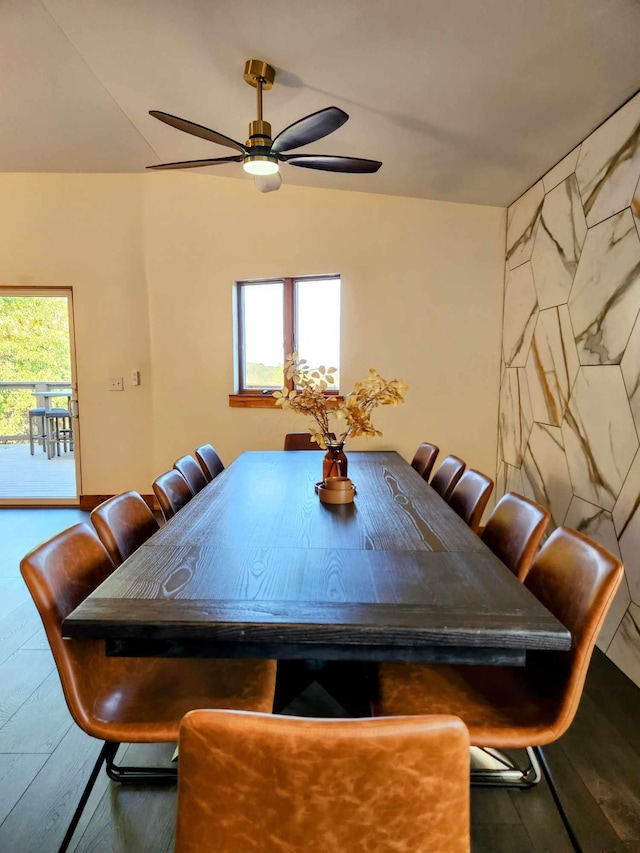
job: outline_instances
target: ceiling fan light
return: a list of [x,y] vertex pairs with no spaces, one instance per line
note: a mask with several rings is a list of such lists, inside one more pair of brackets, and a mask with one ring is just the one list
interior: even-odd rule
[[276,157],[267,155],[247,155],[244,160],[243,165],[243,169],[250,174],[254,175],[271,175],[277,173],[279,169],[278,161]]

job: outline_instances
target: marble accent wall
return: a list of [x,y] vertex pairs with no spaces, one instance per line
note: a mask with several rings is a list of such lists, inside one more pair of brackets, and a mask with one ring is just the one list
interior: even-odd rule
[[551,529],[564,524],[584,532],[624,560],[626,575],[598,639],[598,645],[640,687],[640,92],[605,122],[508,209],[498,454],[497,497],[512,489],[548,506],[552,515]]

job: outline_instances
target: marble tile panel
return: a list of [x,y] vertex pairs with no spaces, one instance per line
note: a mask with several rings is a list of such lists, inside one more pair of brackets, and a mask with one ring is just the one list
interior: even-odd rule
[[554,527],[562,524],[572,499],[572,491],[561,428],[534,423],[521,470],[523,494],[547,507],[551,511],[553,524],[550,524],[549,533]]
[[539,219],[544,197],[544,190],[542,181],[540,180],[509,207],[507,214],[507,261],[511,270],[530,259],[533,247],[533,243]]
[[640,607],[632,603],[626,613],[607,651],[607,655],[636,685],[640,686]]
[[533,410],[531,400],[529,384],[525,368],[518,368],[518,378],[520,394],[521,436],[522,434],[522,454],[524,454],[534,422]]
[[510,367],[521,367],[525,366],[537,315],[537,298],[530,263],[525,263],[509,273],[505,286],[503,329],[503,354],[505,366]]
[[574,496],[564,521],[565,525],[577,530],[597,542],[621,560],[616,532],[611,513],[593,504]]
[[631,599],[640,605],[640,453],[638,453],[631,467],[613,510],[612,516],[618,538],[620,551],[624,565]]
[[511,465],[518,467],[522,464],[522,458],[532,424],[532,419],[525,420],[525,416],[530,412],[529,393],[524,369],[508,368],[504,374],[500,396],[500,412],[499,435],[501,450],[501,459]]
[[513,465],[518,465],[521,460],[521,426],[519,396],[518,373],[517,369],[511,368],[506,370],[501,387],[500,400],[500,435],[502,450],[502,458],[505,462],[509,462]]
[[497,467],[495,487],[496,499],[498,500],[506,493],[507,471],[508,465],[500,459],[498,462]]
[[589,230],[585,241],[568,303],[581,364],[619,364],[640,307],[640,243],[630,210],[625,210]]
[[521,469],[510,465],[506,465],[506,483],[505,492],[515,492],[520,495],[524,495],[524,489],[522,471]]
[[[569,508],[564,524],[579,531],[600,544],[616,556],[621,559],[615,528],[610,513],[579,498],[574,497]],[[623,579],[601,629],[597,641],[598,647],[605,651],[612,639],[626,611],[631,599],[626,578]]]
[[589,136],[582,144],[576,170],[576,174],[588,226],[592,226],[629,206],[640,172],[640,92]]
[[612,510],[638,448],[638,439],[630,409],[620,368],[616,366],[582,367],[576,379],[562,426],[562,431],[574,494],[607,510]]
[[630,594],[627,579],[625,574],[618,589],[600,630],[596,643],[601,650],[606,652],[631,602]]
[[578,146],[566,156],[543,177],[543,184],[545,192],[548,193],[568,177],[575,172],[577,164],[581,146]]
[[640,179],[635,191],[632,201],[631,208],[635,221],[636,228],[640,238]]
[[539,225],[536,234],[531,262],[539,306],[542,309],[566,303],[571,289],[587,230],[575,176],[573,174],[545,196]]
[[623,356],[621,363],[621,367],[626,389],[635,423],[640,435],[640,315],[634,326]]
[[540,311],[538,318],[526,367],[526,371],[534,419],[539,422],[559,426],[562,422],[579,365],[568,309],[566,305]]

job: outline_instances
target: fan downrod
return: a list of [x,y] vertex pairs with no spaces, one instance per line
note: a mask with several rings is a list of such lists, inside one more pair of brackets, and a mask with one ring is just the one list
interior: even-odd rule
[[257,90],[257,120],[250,122],[249,127],[249,138],[245,144],[248,149],[264,149],[265,156],[271,144],[271,124],[263,119],[262,93],[271,89],[275,78],[275,69],[264,61],[251,59],[245,63],[244,80]]

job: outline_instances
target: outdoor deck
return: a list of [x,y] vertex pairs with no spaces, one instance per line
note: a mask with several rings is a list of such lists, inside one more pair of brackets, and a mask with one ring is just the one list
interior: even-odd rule
[[40,447],[36,448],[35,456],[31,456],[28,443],[22,444],[0,445],[0,499],[14,498],[18,499],[33,498],[76,498],[76,476],[74,455],[71,451],[50,460]]

